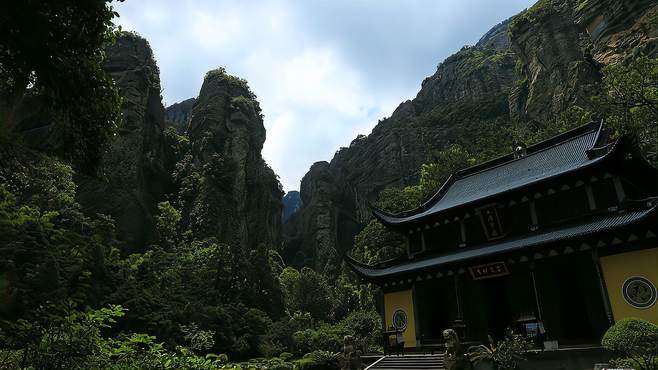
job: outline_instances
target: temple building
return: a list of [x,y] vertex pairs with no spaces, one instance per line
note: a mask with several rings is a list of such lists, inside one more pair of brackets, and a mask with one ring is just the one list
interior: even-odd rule
[[617,320],[627,317],[638,317],[658,324],[657,286],[658,282],[658,171],[644,159],[635,140],[629,136],[610,141],[603,124],[593,122],[527,148],[518,147],[513,153],[454,173],[434,196],[419,208],[397,214],[390,214],[374,209],[374,214],[388,229],[407,235],[406,253],[396,259],[368,266],[346,255],[346,262],[361,278],[382,287],[385,325],[403,331],[404,347],[419,347],[426,343],[440,343],[443,329],[454,328],[464,340],[485,341],[488,335],[500,339],[511,330],[539,339],[538,343],[554,343],[560,346],[599,344],[604,333]]

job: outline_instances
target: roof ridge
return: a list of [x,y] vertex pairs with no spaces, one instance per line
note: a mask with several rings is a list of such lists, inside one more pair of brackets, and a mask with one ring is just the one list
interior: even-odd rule
[[598,142],[600,133],[600,127],[597,122],[592,121],[588,123],[556,135],[552,137],[529,146],[526,149],[527,154],[519,158],[514,158],[514,153],[509,153],[487,161],[456,171],[459,179],[463,178],[492,169],[511,162],[525,158],[577,139],[592,132],[597,131],[597,136],[594,141],[593,146]]
[[591,133],[597,130],[597,136],[594,141],[593,146],[597,143],[603,123],[603,119],[601,122],[591,121],[587,124],[581,125],[542,141],[527,147],[526,151],[530,150],[530,153],[520,158],[514,158],[514,153],[509,153],[487,161],[453,172],[437,191],[426,201],[414,209],[393,213],[378,209],[377,207],[370,207],[374,213],[391,217],[405,217],[423,212],[430,208],[430,206],[440,200],[453,183],[461,179],[484,172],[544,151],[565,143],[575,140],[583,136]]

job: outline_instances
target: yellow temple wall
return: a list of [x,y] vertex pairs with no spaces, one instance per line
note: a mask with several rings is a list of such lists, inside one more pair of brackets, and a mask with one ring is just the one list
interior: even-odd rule
[[643,250],[602,257],[600,261],[615,321],[628,317],[634,317],[643,319],[658,324],[658,302],[647,308],[643,309],[636,308],[627,302],[623,295],[623,285],[626,280],[632,277],[643,277],[653,283],[654,287],[658,287],[658,248]]
[[394,313],[398,310],[401,310],[405,312],[407,317],[407,327],[403,333],[403,337],[405,342],[405,347],[416,347],[416,334],[413,301],[413,292],[410,288],[409,290],[398,291],[384,294],[385,322],[386,328],[391,327]]

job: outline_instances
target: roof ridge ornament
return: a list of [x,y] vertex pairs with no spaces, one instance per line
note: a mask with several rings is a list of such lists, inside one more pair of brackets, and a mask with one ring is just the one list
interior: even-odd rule
[[519,159],[525,157],[527,154],[527,148],[526,144],[520,141],[513,143],[513,149],[514,159]]
[[586,153],[589,159],[593,159],[602,155],[606,152],[608,147],[609,141],[609,131],[606,124],[605,120],[602,118],[599,123],[599,126],[594,140],[591,147],[586,151]]

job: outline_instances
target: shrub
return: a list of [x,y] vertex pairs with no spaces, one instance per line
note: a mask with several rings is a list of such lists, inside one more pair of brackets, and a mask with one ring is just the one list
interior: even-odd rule
[[656,370],[656,359],[658,356],[658,326],[647,321],[635,318],[626,318],[619,321],[606,332],[602,340],[602,345],[608,350],[616,352],[620,354],[629,361],[642,370]]
[[[55,369],[173,369],[189,369],[210,370],[222,368],[229,361],[226,355],[209,354],[204,357],[195,355],[192,351],[179,346],[173,351],[169,351],[152,336],[146,334],[130,333],[113,338],[104,338],[100,332],[105,329],[110,330],[116,319],[124,315],[124,309],[120,306],[114,305],[96,310],[81,311],[70,301],[65,307],[52,307],[47,311],[43,311],[42,315],[47,319],[44,323],[21,320],[13,326],[11,335],[0,334],[0,369],[18,368]],[[29,337],[30,343],[20,343],[15,340],[21,337]]]
[[345,328],[347,333],[355,338],[357,345],[362,351],[367,352],[373,349],[378,349],[379,343],[378,339],[383,329],[383,324],[380,315],[375,311],[356,311],[349,314],[346,318],[341,321],[342,326]]
[[283,289],[286,307],[291,313],[296,311],[307,312],[315,319],[322,320],[328,319],[332,305],[331,288],[326,280],[324,276],[309,268],[305,267],[298,271],[291,267],[286,267],[280,275],[281,285]]
[[280,358],[285,361],[286,361],[290,360],[293,356],[293,354],[288,352],[284,352],[280,354],[279,357]]
[[344,326],[339,324],[337,325],[321,324],[316,330],[308,329],[296,332],[293,336],[296,351],[299,353],[303,353],[315,350],[338,351],[342,350],[344,336],[349,334],[349,332]]
[[489,335],[489,346],[481,345],[469,348],[468,357],[471,362],[476,363],[483,361],[488,361],[492,362],[496,369],[505,370],[517,369],[519,362],[526,360],[525,356],[525,352],[529,350],[531,346],[529,342],[520,336],[505,339],[496,343],[493,340]]
[[275,356],[280,353],[280,357],[284,357],[284,351],[293,352],[298,355],[307,353],[297,347],[293,338],[295,333],[301,331],[314,327],[314,322],[309,313],[295,312],[291,318],[284,318],[279,321],[273,323],[261,342],[259,348],[261,352],[266,356]]
[[342,355],[338,352],[324,351],[320,350],[316,350],[305,355],[304,358],[310,360],[310,361],[305,362],[303,369],[314,370],[330,370],[339,369],[339,363]]

